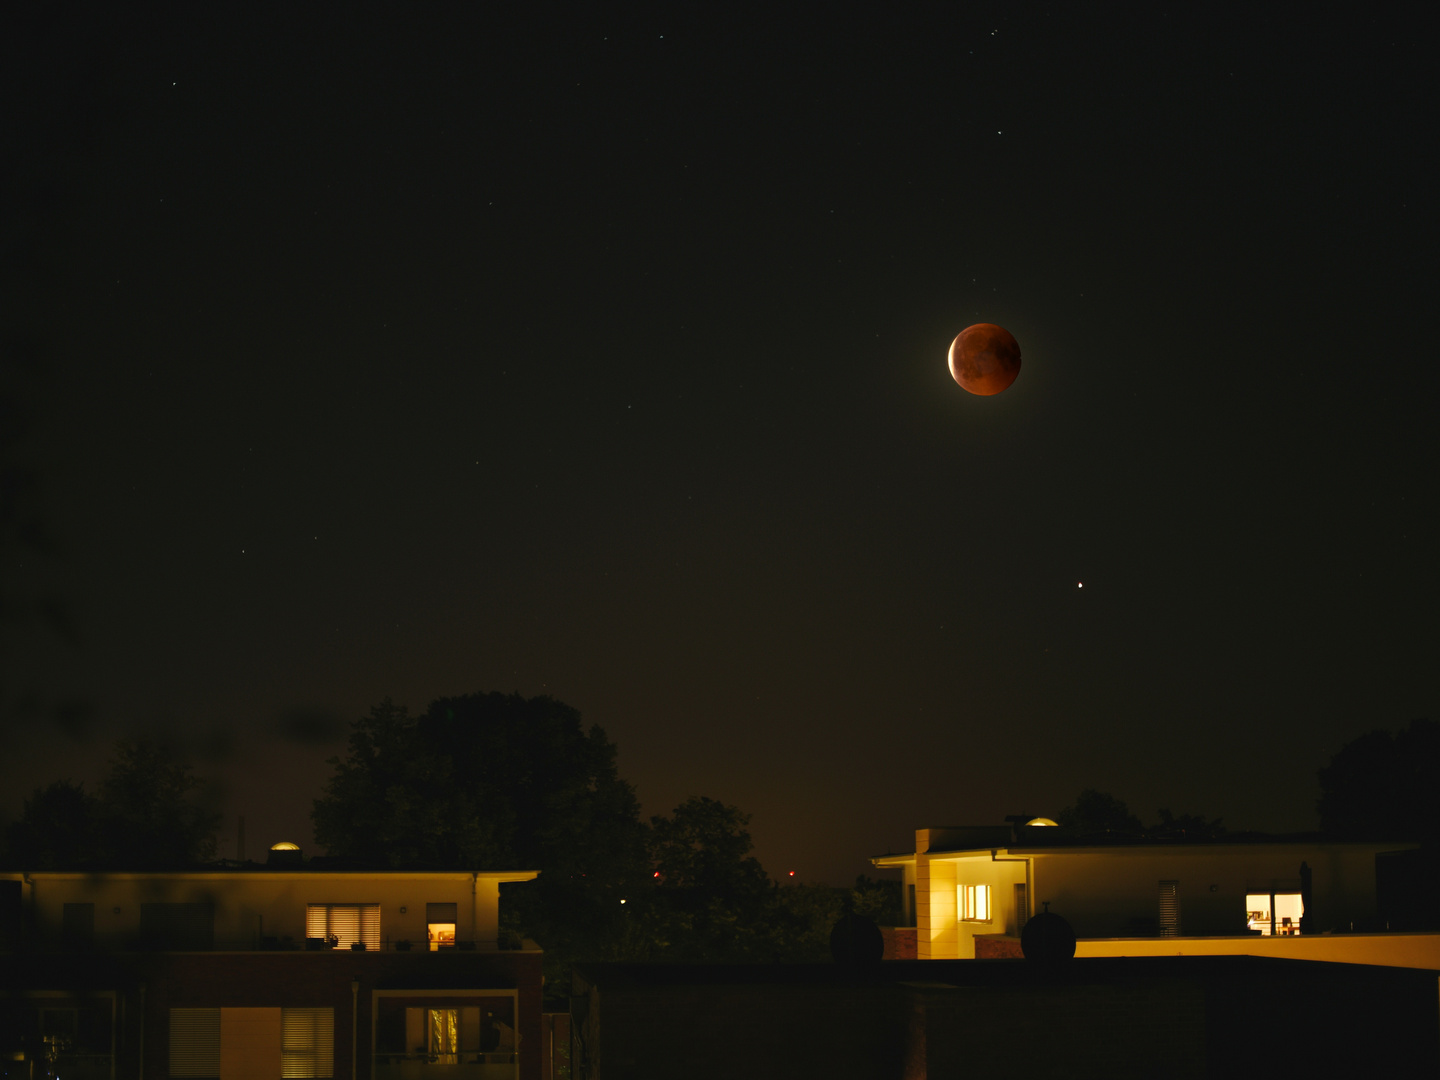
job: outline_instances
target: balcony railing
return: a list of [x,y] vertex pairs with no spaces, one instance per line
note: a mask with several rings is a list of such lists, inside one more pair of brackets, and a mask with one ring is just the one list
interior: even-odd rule
[[[102,940],[91,943],[79,943],[45,938],[23,942],[20,951],[37,951],[47,953],[88,954],[114,951],[121,952],[240,952],[263,951],[289,952],[300,951],[352,951],[349,946],[330,946],[316,939],[285,937],[265,937],[258,940],[251,938],[235,940],[215,939],[212,943],[170,942],[132,938],[110,941]],[[465,940],[433,951],[446,954],[477,952],[517,951],[523,947],[511,941],[502,942]],[[362,951],[428,953],[432,951],[426,941],[383,940],[377,945]]]
[[41,1054],[32,1058],[22,1053],[16,1053],[12,1062],[7,1063],[6,1075],[13,1077],[23,1077],[27,1080],[111,1080],[114,1074],[112,1054],[65,1051],[53,1056]]

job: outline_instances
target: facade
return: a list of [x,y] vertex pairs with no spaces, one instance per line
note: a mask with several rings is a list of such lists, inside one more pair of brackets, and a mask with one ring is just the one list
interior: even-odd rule
[[0,1065],[7,1080],[276,1080],[282,1077],[363,1080],[491,1080],[540,1077],[542,1020],[541,952],[532,942],[503,949],[499,927],[500,884],[532,880],[537,872],[409,873],[314,870],[298,862],[294,865],[167,873],[0,873]]
[[[1150,842],[1092,843],[1047,824],[917,829],[915,852],[873,857],[874,866],[902,870],[909,915],[915,924],[915,954],[918,959],[963,959],[1019,955],[1019,934],[1030,917],[1047,908],[1065,917],[1078,937],[1077,955],[1092,956],[1208,951],[1304,957],[1311,945],[1299,939],[1330,935],[1377,929],[1376,855],[1412,845],[1239,838],[1232,841],[1160,843]],[[1429,941],[1414,967],[1440,966],[1440,939]],[[1231,942],[1216,948],[1194,948],[1195,939]],[[1132,947],[1103,942],[1154,943]]]

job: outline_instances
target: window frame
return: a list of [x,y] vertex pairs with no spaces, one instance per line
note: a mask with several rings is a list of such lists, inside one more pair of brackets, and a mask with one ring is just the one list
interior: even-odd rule
[[977,923],[992,923],[994,914],[992,890],[990,884],[960,884],[958,888],[958,904],[960,911],[959,921]]
[[[336,938],[335,949],[348,949],[355,940],[364,944],[366,951],[380,951],[383,946],[381,905],[377,902],[306,902],[306,940]],[[353,936],[346,932],[343,937],[338,931],[344,928],[336,926],[335,916],[337,909],[354,910],[356,924],[358,932]],[[324,911],[323,926],[317,926],[315,916],[320,910]]]

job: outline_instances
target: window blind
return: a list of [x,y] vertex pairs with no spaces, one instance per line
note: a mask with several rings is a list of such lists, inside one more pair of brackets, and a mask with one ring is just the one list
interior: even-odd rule
[[380,946],[380,904],[308,904],[306,916],[306,938],[324,938],[332,936],[338,938],[337,948],[348,949],[355,941],[363,942],[367,950],[378,950]]
[[282,1078],[329,1078],[333,1076],[334,1038],[334,1008],[284,1008],[282,1012]]
[[1159,925],[1161,937],[1174,937],[1180,934],[1180,911],[1179,880],[1161,880],[1159,884]]
[[170,1013],[170,1067],[170,1077],[219,1079],[220,1073],[220,1008],[171,1008]]

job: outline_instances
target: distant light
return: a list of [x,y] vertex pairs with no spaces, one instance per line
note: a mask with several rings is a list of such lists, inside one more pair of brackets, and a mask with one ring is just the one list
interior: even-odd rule
[[793,870],[789,871],[789,877],[794,877],[796,872]]
[[1077,588],[1083,588],[1083,582],[1079,582],[1078,584],[1077,582]]
[[300,849],[298,845],[294,843],[286,841],[282,841],[272,845],[270,851],[299,851]]
[[623,905],[627,902],[626,899],[622,898],[623,899],[620,899],[619,903]]
[[655,871],[657,872],[654,872],[653,877],[658,878],[661,876],[659,871]]
[[1025,822],[1026,826],[1057,826],[1057,822],[1051,819],[1043,817],[1037,817]]

